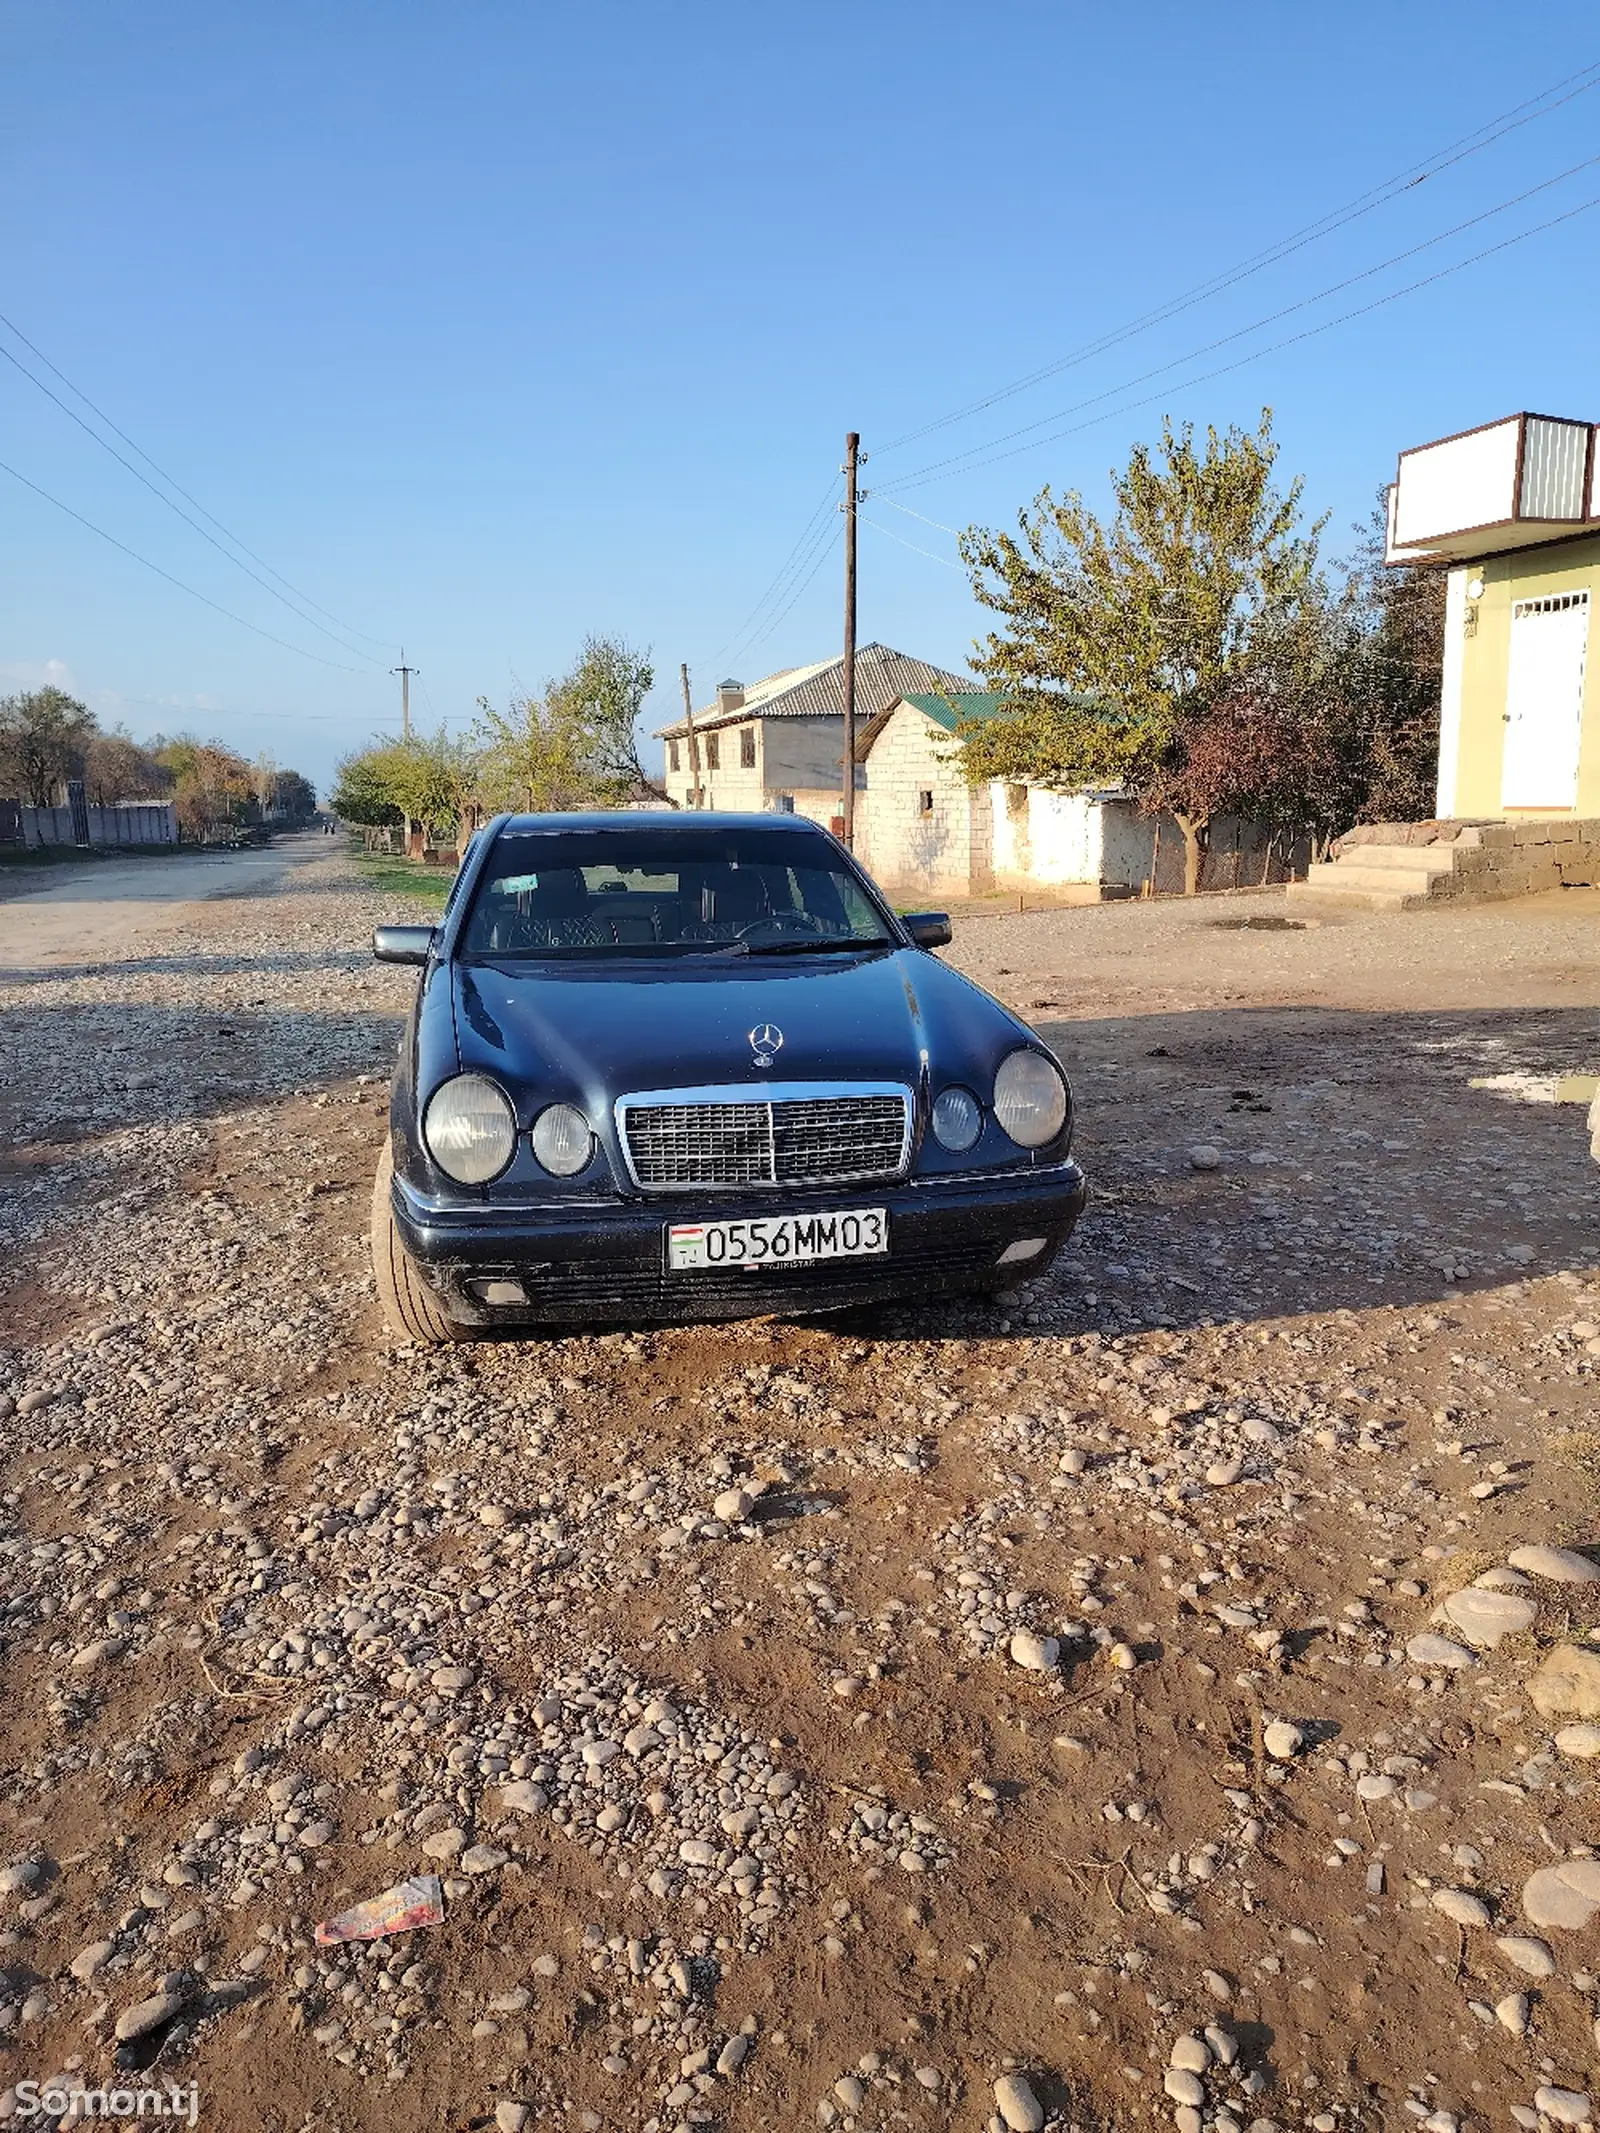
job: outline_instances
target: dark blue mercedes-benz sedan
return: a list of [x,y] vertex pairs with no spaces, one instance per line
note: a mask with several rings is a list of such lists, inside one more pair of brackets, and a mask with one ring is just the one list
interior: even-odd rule
[[480,1328],[726,1318],[999,1288],[1042,1271],[1072,1230],[1087,1198],[1084,1176],[1070,1155],[1071,1101],[1061,1066],[1025,1023],[930,952],[951,939],[943,914],[899,918],[839,841],[803,817],[619,812],[498,818],[473,838],[439,926],[378,928],[375,955],[422,967],[416,1003],[402,1043],[373,1203],[373,1252],[380,1294],[393,1329],[415,1343],[445,1342]]

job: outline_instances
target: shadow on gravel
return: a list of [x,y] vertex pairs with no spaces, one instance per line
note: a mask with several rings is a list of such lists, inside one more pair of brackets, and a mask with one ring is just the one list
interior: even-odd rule
[[89,978],[118,979],[168,974],[177,978],[247,976],[251,974],[290,974],[323,970],[345,974],[362,972],[373,966],[369,941],[365,935],[345,949],[322,951],[290,951],[257,955],[225,954],[118,957],[109,961],[84,960],[47,966],[0,969],[0,992],[9,986],[27,987]]

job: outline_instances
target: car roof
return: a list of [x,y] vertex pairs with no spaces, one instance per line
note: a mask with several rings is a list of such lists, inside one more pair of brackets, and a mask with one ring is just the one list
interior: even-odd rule
[[630,830],[645,827],[652,831],[713,828],[776,829],[792,833],[828,834],[821,826],[804,816],[783,813],[638,809],[622,810],[508,815],[501,820],[498,833],[555,832],[566,830]]

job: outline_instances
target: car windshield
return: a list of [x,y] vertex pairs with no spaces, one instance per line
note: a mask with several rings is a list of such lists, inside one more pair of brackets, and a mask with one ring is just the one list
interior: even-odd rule
[[675,829],[640,819],[615,829],[508,832],[497,838],[460,936],[459,950],[469,956],[539,959],[856,952],[891,944],[884,914],[831,842],[818,833],[746,827]]

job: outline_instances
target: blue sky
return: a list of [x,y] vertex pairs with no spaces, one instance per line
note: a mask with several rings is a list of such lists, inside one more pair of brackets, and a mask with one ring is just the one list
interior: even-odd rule
[[[1600,196],[1600,165],[1544,185],[1600,150],[1600,87],[1578,95],[1270,267],[964,421],[884,450],[897,438],[1076,352],[1402,173],[1600,57],[1592,9],[1546,0],[1533,39],[1481,0],[1306,8],[936,4],[462,4],[16,0],[0,6],[0,312],[270,568],[362,636],[323,637],[174,516],[6,362],[0,362],[0,460],[207,598],[336,666],[298,656],[206,608],[0,473],[0,690],[55,677],[129,729],[211,733],[328,781],[335,758],[396,717],[399,644],[421,669],[415,716],[465,725],[475,700],[560,671],[590,629],[653,648],[665,718],[686,657],[702,702],[721,672],[746,679],[837,650],[841,591],[829,489],[851,426],[867,451],[861,633],[960,668],[982,623],[943,528],[1008,520],[1045,480],[1104,499],[1107,469],[1162,417],[1249,422],[1271,402],[1285,458],[1341,540],[1406,445],[1520,408],[1600,418],[1593,359],[1600,325],[1599,209],[1396,301],[1205,382],[1200,376]],[[1535,197],[1208,356],[1179,360],[1539,185]],[[819,506],[822,541],[758,608]],[[1028,449],[1003,459],[974,449],[1035,422]],[[0,343],[88,415],[3,327]],[[973,458],[919,482],[930,463],[967,450]]]

